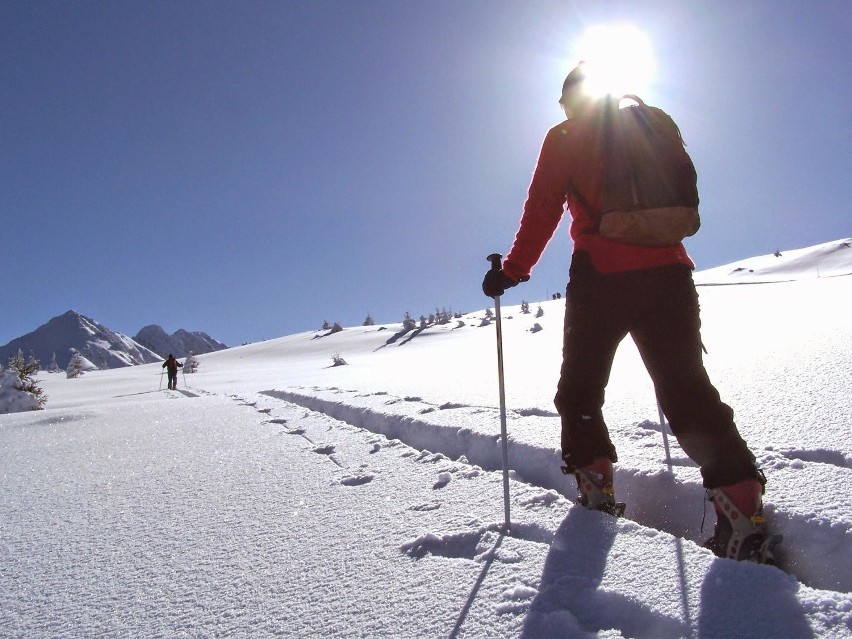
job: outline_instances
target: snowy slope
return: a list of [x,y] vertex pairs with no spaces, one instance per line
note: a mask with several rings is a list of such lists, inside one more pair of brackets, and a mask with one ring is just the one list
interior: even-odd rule
[[[461,323],[402,333],[400,326],[353,327],[336,334],[305,333],[201,356],[199,373],[181,377],[178,391],[160,391],[158,364],[91,373],[77,379],[43,375],[48,410],[0,416],[0,637],[136,636],[367,637],[852,637],[852,513],[850,451],[852,332],[848,316],[852,277],[807,278],[763,285],[700,287],[707,368],[766,472],[769,525],[785,537],[781,569],[721,560],[699,547],[714,523],[709,506],[705,533],[700,530],[705,505],[698,472],[671,439],[671,466],[666,458],[651,384],[630,341],[621,344],[604,409],[619,451],[615,488],[629,508],[620,521],[572,506],[574,482],[559,473],[559,423],[551,402],[559,368],[563,301],[545,301],[540,319],[505,307],[503,320],[510,447],[512,529],[504,535],[494,325],[480,326],[484,313],[470,314]],[[799,261],[804,275],[825,256],[816,249]],[[349,365],[331,366],[336,353]]]
[[696,274],[696,283],[703,284],[760,283],[839,276],[852,274],[852,237],[802,249],[777,251],[771,254],[747,259],[734,263],[702,271]]

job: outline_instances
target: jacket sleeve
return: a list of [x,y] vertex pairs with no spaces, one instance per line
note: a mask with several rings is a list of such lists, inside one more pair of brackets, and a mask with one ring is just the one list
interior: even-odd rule
[[518,231],[515,236],[513,245],[504,262],[503,269],[506,275],[516,281],[528,277],[554,233],[564,212],[569,184],[566,162],[566,151],[565,128],[561,125],[550,130],[545,138],[529,189]]

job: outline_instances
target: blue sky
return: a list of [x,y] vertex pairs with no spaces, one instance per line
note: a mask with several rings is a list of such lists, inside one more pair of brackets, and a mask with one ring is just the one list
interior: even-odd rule
[[[629,22],[649,35],[657,58],[656,76],[643,97],[676,117],[698,169],[703,228],[686,246],[701,269],[784,248],[796,248],[851,236],[852,154],[852,13],[847,2],[575,2],[341,1],[295,2],[0,2],[0,233],[4,249],[0,343],[6,343],[71,308],[129,336],[146,324],[205,331],[230,345],[319,328],[324,320],[359,325],[369,312],[380,323],[444,307],[465,312],[489,305],[479,289],[488,253],[509,250],[543,135],[562,116],[556,102],[563,78],[576,61],[571,46],[589,26]],[[530,281],[506,294],[504,304],[544,299],[565,286],[571,248],[565,219]]]

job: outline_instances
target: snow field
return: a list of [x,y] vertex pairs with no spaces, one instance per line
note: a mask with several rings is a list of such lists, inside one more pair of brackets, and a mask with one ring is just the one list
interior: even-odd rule
[[[559,420],[553,408],[564,302],[543,301],[544,316],[521,315],[517,307],[503,308],[513,526],[504,534],[494,326],[481,326],[484,313],[467,314],[462,328],[451,325],[401,333],[398,326],[351,327],[337,334],[305,333],[201,356],[199,373],[179,377],[179,391],[158,390],[158,364],[89,373],[76,380],[48,374],[40,380],[49,397],[46,410],[0,416],[0,637],[512,637],[535,638],[852,637],[852,578],[849,427],[852,332],[848,316],[852,277],[758,285],[700,287],[707,368],[769,479],[766,506],[772,532],[784,534],[780,569],[719,559],[699,546],[711,531],[715,516],[705,504],[698,470],[669,436],[671,464],[666,459],[652,386],[629,339],[616,357],[604,412],[619,450],[615,490],[628,505],[625,518],[618,520],[571,505],[575,482],[558,471]],[[350,364],[332,367],[335,352]]]

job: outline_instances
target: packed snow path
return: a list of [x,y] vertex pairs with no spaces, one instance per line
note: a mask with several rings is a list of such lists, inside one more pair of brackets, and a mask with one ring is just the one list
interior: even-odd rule
[[[325,390],[315,388],[308,391],[266,391],[268,395],[281,398],[324,413],[349,424],[399,439],[412,446],[455,459],[462,458],[490,470],[501,469],[500,438],[486,429],[499,418],[495,410],[456,404],[425,406],[420,398],[399,398],[378,392],[383,407],[375,408],[375,395],[365,396],[335,388]],[[772,517],[773,532],[783,534],[789,543],[780,550],[780,565],[806,583],[848,592],[852,589],[847,577],[852,573],[852,553],[848,552],[849,529],[813,515],[800,515],[771,507],[766,510]],[[645,525],[700,543],[711,534],[712,528],[702,532],[695,508],[704,500],[704,489],[699,482],[678,481],[672,473],[662,470],[653,473],[616,464],[616,483],[619,499],[627,499],[629,509],[625,516]],[[540,448],[515,441],[510,435],[510,466],[517,477],[538,487],[555,490],[570,498],[575,495],[575,482],[561,474],[559,450]],[[775,468],[785,469],[780,460],[786,460],[800,483],[818,490],[820,477],[832,471],[845,477],[850,473],[843,462],[833,469],[824,463],[806,464],[801,461],[808,458],[805,450],[775,454]],[[672,454],[676,465],[692,465],[669,434]],[[661,424],[646,422],[637,426],[653,439],[660,437]],[[472,424],[484,422],[484,429],[478,432],[468,426],[459,428],[457,424]],[[529,410],[515,414],[516,420],[531,416]],[[451,412],[430,419],[438,411]]]

